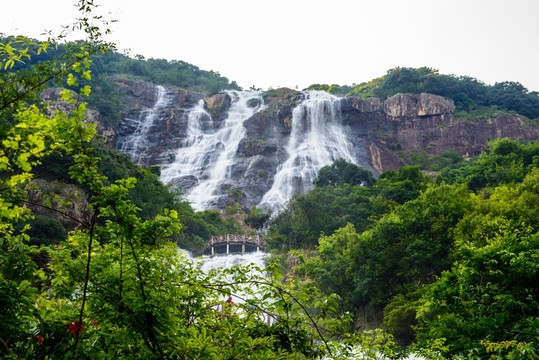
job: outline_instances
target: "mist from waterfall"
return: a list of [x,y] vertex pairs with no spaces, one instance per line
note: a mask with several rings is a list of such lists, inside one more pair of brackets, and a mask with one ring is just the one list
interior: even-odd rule
[[353,154],[351,143],[346,134],[340,118],[340,98],[323,91],[310,91],[305,93],[306,99],[293,110],[290,138],[286,150],[289,158],[279,166],[271,188],[263,197],[259,206],[275,212],[282,209],[286,203],[294,194],[306,192],[312,188],[312,183],[321,168],[340,158],[353,163],[357,162]]
[[[240,141],[244,138],[246,130],[242,123],[255,113],[264,109],[265,107],[261,91],[226,91],[227,95],[231,97],[231,105],[226,119],[216,125],[214,121],[208,121],[209,114],[203,108],[202,101],[191,111],[188,121],[187,138],[182,148],[178,149],[173,163],[163,166],[160,179],[165,183],[169,183],[177,179],[188,176],[197,184],[186,191],[186,195],[195,210],[203,210],[209,208],[223,192],[222,186],[231,178],[231,171]],[[207,127],[201,127],[202,123],[207,123]]]

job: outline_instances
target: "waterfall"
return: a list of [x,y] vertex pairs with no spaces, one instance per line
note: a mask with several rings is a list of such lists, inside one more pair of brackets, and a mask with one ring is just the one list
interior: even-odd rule
[[[246,131],[242,123],[257,112],[265,109],[261,91],[226,91],[227,95],[231,97],[231,104],[227,118],[218,125],[214,125],[209,114],[203,108],[202,101],[191,111],[188,121],[187,137],[183,147],[177,150],[174,163],[162,166],[161,179],[164,183],[175,183],[175,185],[184,185],[187,197],[195,210],[204,210],[216,202],[221,195],[226,195],[224,187],[231,178],[231,170],[240,141],[244,138]],[[205,127],[201,125],[205,123],[209,124]]]
[[312,182],[321,168],[340,158],[353,163],[357,163],[351,143],[346,134],[340,120],[340,98],[321,91],[312,91],[305,93],[305,100],[293,110],[292,119],[292,129],[287,147],[288,159],[278,167],[272,187],[263,197],[259,206],[275,211],[279,211],[294,194],[307,192],[312,186]]
[[[194,261],[197,261],[203,273],[207,274],[212,270],[220,272],[224,269],[229,269],[236,265],[245,266],[252,265],[259,269],[265,269],[267,265],[266,260],[268,254],[260,251],[261,252],[255,252],[243,254],[238,254],[215,256],[202,256]],[[238,291],[231,294],[234,302],[237,303],[244,303],[244,298],[253,298],[252,293],[250,296],[248,289],[255,290],[253,286],[249,285],[243,285]],[[262,274],[252,268],[250,275],[258,275]],[[223,295],[223,302],[227,297]],[[228,278],[228,280],[232,280],[232,278]]]
[[215,153],[212,148],[216,147],[217,143],[214,137],[215,129],[210,114],[205,111],[204,106],[204,102],[202,99],[188,112],[186,136],[181,148],[176,151],[175,158],[171,164],[166,164],[162,165],[161,174],[160,179],[165,183],[172,183],[177,186],[184,187],[188,184],[189,180],[196,183],[198,178],[202,178],[208,166],[212,161],[212,155]]
[[241,264],[242,265],[254,264],[256,266],[262,269],[266,267],[266,261],[267,253],[261,251],[257,252],[247,253],[242,255],[238,254],[215,256],[202,256],[202,270],[206,273],[211,269],[229,268],[235,265]]
[[158,120],[163,111],[170,105],[173,99],[173,94],[169,93],[163,86],[156,85],[156,101],[153,107],[144,110],[140,112],[138,118],[126,118],[124,126],[134,128],[133,133],[128,137],[119,139],[117,146],[118,150],[129,155],[133,161],[140,165],[147,165],[146,156],[149,155],[150,142],[148,138],[150,128],[153,126],[155,121]]
[[[276,212],[282,209],[294,194],[305,193],[312,188],[312,182],[321,168],[340,158],[370,168],[364,139],[349,134],[348,128],[341,123],[341,98],[322,91],[303,92],[295,101],[299,102],[292,111],[289,131],[274,118],[273,111],[260,116],[258,123],[274,127],[274,132],[259,129],[267,137],[254,139],[277,149],[251,158],[236,155],[240,142],[245,140],[247,130],[243,123],[257,113],[266,109],[262,91],[226,91],[230,101],[230,107],[218,117],[214,117],[205,110],[205,104],[202,99],[190,109],[185,110],[185,116],[170,116],[178,111],[174,90],[156,86],[156,101],[152,107],[139,112],[139,115],[126,118],[123,123],[124,130],[118,141],[118,150],[128,154],[139,165],[146,166],[158,163],[161,168],[161,181],[180,189],[195,210],[203,210],[212,208],[223,209],[228,205],[228,194],[233,189],[245,190],[245,183],[250,187],[246,192],[249,206],[255,205]],[[273,178],[243,177],[253,164],[267,166],[254,171],[262,173],[274,173]],[[159,120],[168,118],[176,119],[165,127],[159,125]],[[174,135],[161,133],[173,129]]]

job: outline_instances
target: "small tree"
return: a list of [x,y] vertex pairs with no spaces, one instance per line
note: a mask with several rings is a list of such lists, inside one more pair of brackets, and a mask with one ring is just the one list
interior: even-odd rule
[[270,219],[271,215],[270,213],[265,213],[263,209],[253,206],[249,215],[245,218],[245,223],[256,230],[260,230],[264,228],[264,227],[268,221]]
[[350,163],[343,159],[339,159],[334,161],[332,165],[327,165],[321,168],[317,176],[313,182],[315,186],[321,187],[330,186],[337,187],[346,184],[353,185],[372,186],[376,181],[371,172],[352,163]]
[[[95,125],[86,122],[86,104],[81,100],[90,93],[90,88],[79,84],[92,77],[89,69],[92,53],[106,50],[108,46],[99,41],[100,31],[90,22],[93,0],[81,0],[77,3],[82,14],[76,25],[88,33],[88,41],[71,44],[64,57],[56,62],[34,65],[35,77],[27,72],[7,71],[27,57],[28,51],[2,42],[0,49],[0,65],[5,71],[0,74],[0,86],[6,86],[0,112],[3,127],[0,136],[0,296],[0,349],[2,357],[14,359],[94,358],[171,359],[181,358],[212,359],[283,359],[311,358],[333,353],[325,338],[343,330],[328,325],[329,332],[323,334],[318,324],[334,314],[334,301],[320,297],[316,288],[298,281],[282,282],[283,276],[274,264],[263,271],[252,266],[238,266],[218,272],[202,273],[198,263],[178,254],[178,248],[168,239],[182,228],[176,211],[164,209],[144,219],[140,215],[140,210],[125,198],[136,183],[135,178],[119,179],[111,183],[99,171],[99,159],[93,155],[89,143],[95,133]],[[76,218],[45,203],[32,205],[49,209],[78,223],[79,229],[70,233],[67,239],[57,246],[42,247],[52,258],[46,270],[38,267],[31,259],[38,249],[26,243],[28,226],[17,232],[13,224],[33,217],[26,205],[34,168],[43,157],[52,154],[71,154],[73,159],[69,172],[72,179],[89,190],[88,218]],[[37,105],[30,105],[27,101],[53,78],[63,78],[70,87],[79,91],[63,90],[60,95],[69,106],[69,111],[58,111],[50,118]],[[241,291],[245,304],[224,310],[223,295]],[[22,38],[16,41],[45,52],[50,43],[38,44]],[[316,319],[311,315],[312,309],[305,306],[313,297],[322,299],[314,307],[320,315]]]

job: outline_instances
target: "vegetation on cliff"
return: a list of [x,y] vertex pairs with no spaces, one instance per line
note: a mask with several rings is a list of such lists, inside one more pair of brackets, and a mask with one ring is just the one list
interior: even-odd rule
[[[424,174],[417,165],[383,173],[375,180],[369,172],[341,160],[321,169],[311,192],[293,198],[285,210],[270,221],[268,244],[282,254],[290,251],[294,271],[303,279],[285,277],[273,263],[263,273],[259,269],[241,266],[204,274],[197,263],[179,253],[175,241],[186,247],[199,247],[209,235],[235,231],[234,224],[223,220],[217,211],[196,212],[175,193],[157,181],[158,168],[140,169],[125,157],[105,147],[86,117],[86,97],[108,115],[115,115],[120,102],[106,76],[119,71],[164,84],[208,91],[237,86],[211,72],[206,74],[189,64],[103,54],[111,46],[100,41],[99,29],[90,24],[92,1],[78,0],[83,15],[75,25],[87,31],[88,41],[53,47],[53,43],[37,43],[25,38],[1,40],[0,52],[0,355],[9,359],[30,358],[253,359],[350,358],[351,345],[362,345],[361,356],[368,358],[399,357],[392,337],[430,360],[445,357],[538,359],[539,259],[538,223],[539,213],[539,144],[502,139],[490,143],[489,151],[467,162],[450,152],[436,160],[410,156],[410,162],[441,172],[436,179]],[[511,82],[488,88],[474,80],[442,76],[429,69],[395,69],[385,77],[355,88],[317,86],[331,92],[386,97],[395,92],[445,91],[464,110],[492,104],[537,118],[534,94]],[[53,81],[70,88],[60,93],[71,108],[48,114],[36,95]],[[45,180],[61,187],[76,186],[73,198],[61,198],[52,191],[38,202],[31,195],[44,189]],[[246,220],[254,229],[264,227],[269,215],[254,207]],[[232,307],[222,298],[243,288],[246,302]],[[375,322],[384,327],[386,333],[353,331]],[[85,198],[84,211],[74,215],[70,210],[77,198]],[[76,225],[67,233],[59,219],[67,218]],[[339,339],[338,345],[327,345],[326,339]]]
[[530,119],[537,123],[539,116],[539,93],[535,91],[531,92],[519,83],[508,81],[489,86],[478,80],[470,77],[440,74],[437,70],[425,67],[417,68],[398,67],[388,70],[387,74],[381,77],[362,84],[349,86],[312,84],[308,89],[327,91],[334,94],[344,96],[357,96],[362,98],[373,97],[385,99],[399,93],[428,93],[447,97],[453,99],[457,108],[457,114],[463,116],[471,113],[475,116],[501,110],[513,111]]
[[[122,94],[110,77],[117,77],[128,76],[148,81],[152,83],[181,88],[191,91],[204,93],[209,96],[221,92],[226,89],[241,90],[237,83],[222,76],[217,72],[203,70],[194,65],[182,61],[159,59],[146,59],[140,55],[130,56],[122,54],[112,49],[104,53],[97,53],[93,54],[90,70],[93,72],[91,78],[81,80],[81,84],[91,86],[92,90],[87,100],[88,104],[101,115],[103,123],[110,126],[117,124],[122,114]],[[38,46],[25,48],[15,37],[8,37],[2,38],[0,35],[0,41],[7,44],[15,50],[26,50],[24,61],[13,63],[10,69],[10,73],[15,73],[19,76],[33,77],[45,80],[41,85],[66,87],[77,91],[77,87],[68,84],[67,79],[61,76],[51,76],[44,79],[42,75],[46,68],[58,63],[63,57],[67,56],[72,44],[58,43],[48,47],[46,43],[41,43],[41,46],[47,46],[47,51],[40,51]],[[1,73],[8,69],[0,69]]]
[[[26,47],[48,51],[49,44],[38,44],[24,37],[15,40],[20,47],[14,47],[9,43],[0,43],[1,130],[0,137],[0,321],[0,357],[8,359],[118,359],[291,359],[320,357],[348,358],[348,344],[365,344],[365,350],[373,354],[392,354],[391,337],[364,334],[345,334],[349,323],[348,316],[335,318],[335,300],[320,295],[316,287],[293,280],[282,282],[282,275],[274,265],[268,266],[263,274],[259,268],[237,266],[217,272],[204,273],[196,262],[178,253],[178,248],[170,240],[185,227],[179,219],[189,208],[175,202],[173,195],[156,185],[155,169],[142,170],[130,164],[120,165],[126,158],[104,150],[95,139],[95,124],[86,122],[87,108],[84,99],[92,89],[85,83],[91,80],[90,63],[94,54],[106,51],[110,45],[100,41],[100,29],[93,24],[100,19],[92,16],[93,1],[80,0],[77,5],[82,14],[73,27],[85,29],[89,40],[66,45],[66,53],[47,64],[37,64],[15,68],[14,64],[28,60]],[[67,209],[74,204],[66,199],[54,198],[37,203],[31,200],[31,192],[39,190],[34,181],[39,171],[60,180],[78,184],[88,201],[84,213],[73,216]],[[48,226],[32,213],[32,206],[47,209],[76,223],[76,228],[54,243],[34,245],[30,242],[31,226]],[[45,104],[38,104],[36,93],[55,77],[63,77],[68,85],[78,91],[64,90],[60,94],[70,107],[49,114],[44,111]],[[241,289],[246,303],[233,306],[223,301],[226,296]],[[343,343],[332,345],[325,342],[333,336],[345,337]],[[210,212],[202,215],[205,220],[215,215]]]
[[[389,171],[382,174],[376,183],[363,186],[326,182],[304,195],[295,196],[285,211],[274,219],[269,230],[269,243],[278,249],[291,250],[295,272],[314,280],[324,293],[337,295],[342,309],[354,312],[357,326],[380,323],[403,344],[415,343],[417,349],[428,348],[428,344],[445,344],[441,352],[446,356],[469,356],[473,358],[488,358],[495,354],[511,358],[539,355],[539,345],[536,340],[539,335],[539,293],[536,285],[539,281],[539,250],[537,217],[539,209],[539,143],[521,144],[514,140],[502,139],[490,143],[489,151],[467,162],[463,161],[443,170],[436,179],[423,175],[417,167],[403,167],[397,172]],[[331,169],[334,178],[342,178],[344,166],[332,166],[321,171],[325,178]]]

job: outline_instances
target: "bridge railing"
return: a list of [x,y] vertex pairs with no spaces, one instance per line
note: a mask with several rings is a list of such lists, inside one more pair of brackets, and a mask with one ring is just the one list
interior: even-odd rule
[[250,247],[256,247],[256,251],[259,251],[260,249],[264,249],[265,245],[264,239],[258,235],[253,236],[249,235],[227,234],[228,235],[212,236],[208,242],[208,246],[211,250],[211,255],[215,255],[215,246],[222,246],[226,245],[226,254],[230,254],[230,245],[234,245],[236,246],[241,245],[241,253],[245,255],[246,249],[246,245]]

